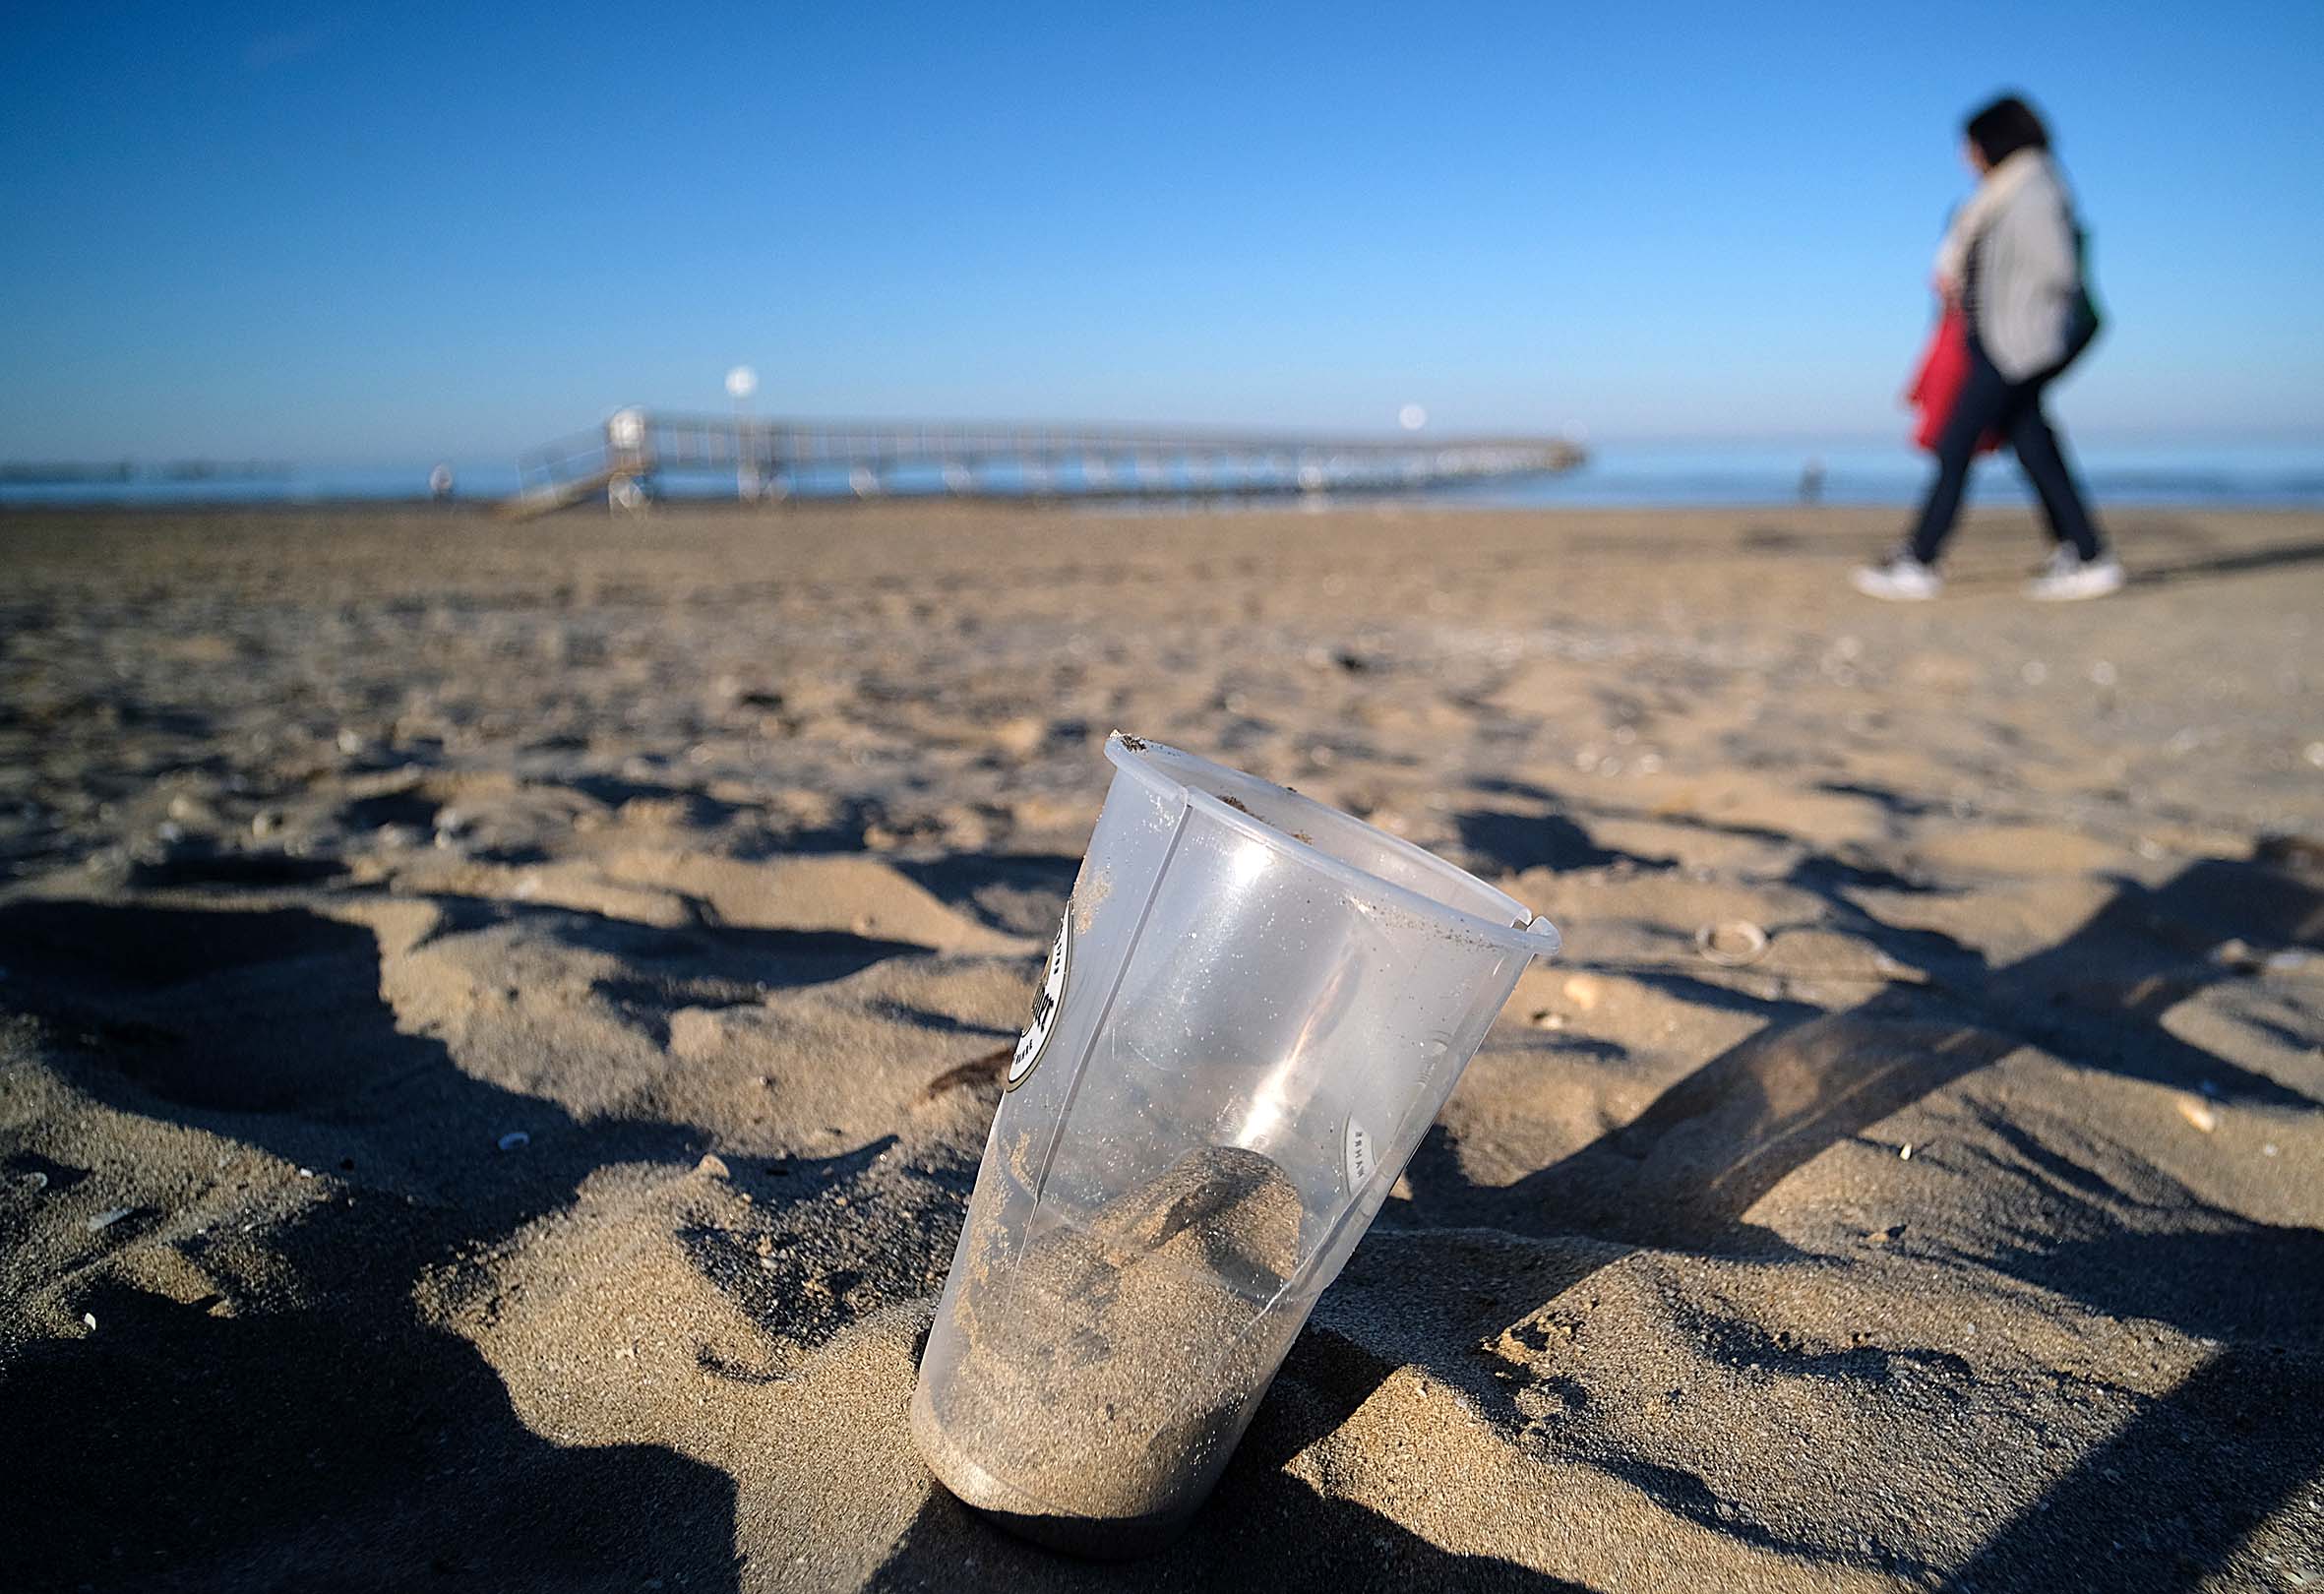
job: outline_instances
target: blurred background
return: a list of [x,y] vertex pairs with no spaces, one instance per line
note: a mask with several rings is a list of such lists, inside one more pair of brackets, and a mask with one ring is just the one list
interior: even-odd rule
[[[2049,115],[2086,215],[2109,331],[2054,399],[2101,498],[2324,503],[2324,136],[2313,113],[2324,11],[2302,4],[2174,7],[2092,3],[1891,13],[1842,5],[1199,9],[1094,18],[1085,7],[61,7],[17,18],[1,75],[0,167],[8,173],[0,423],[4,498],[416,495],[442,460],[468,496],[512,491],[520,452],[630,404],[718,412],[731,366],[757,368],[759,413],[1156,422],[1376,433],[1416,405],[1430,432],[1564,435],[1589,445],[1584,470],[1487,493],[1542,503],[1743,502],[1789,497],[1812,458],[1833,501],[1903,501],[1923,480],[1897,398],[1928,323],[1927,256],[1968,180],[1957,147],[1962,115],[1995,91],[2021,89]],[[130,479],[60,481],[51,466],[127,463]],[[155,479],[173,461],[225,461],[224,479]],[[1989,496],[2020,493],[2014,469],[1986,471]]]

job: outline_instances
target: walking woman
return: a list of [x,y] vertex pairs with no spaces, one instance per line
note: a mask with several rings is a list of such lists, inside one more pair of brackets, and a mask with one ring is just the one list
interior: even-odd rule
[[2027,590],[2035,599],[2067,600],[2105,596],[2123,585],[2123,571],[2107,550],[2042,406],[2045,390],[2096,334],[2096,318],[2082,280],[2078,229],[2064,185],[2049,153],[2049,134],[2032,108],[2013,94],[1996,99],[1967,120],[1964,155],[1981,180],[1975,194],[1956,212],[1935,261],[1935,287],[1967,324],[1968,373],[1935,446],[1937,470],[1909,540],[1879,563],[1854,573],[1855,585],[1869,596],[1893,600],[1932,599],[1943,584],[1934,568],[1957,518],[1967,476],[1982,438],[2005,437],[2040,499],[2054,546],[2049,564]]

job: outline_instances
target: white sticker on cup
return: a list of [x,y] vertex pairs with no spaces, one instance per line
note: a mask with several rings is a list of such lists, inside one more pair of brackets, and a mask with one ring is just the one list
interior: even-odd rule
[[1370,1182],[1376,1168],[1376,1152],[1371,1134],[1360,1122],[1351,1117],[1347,1122],[1344,1137],[1344,1155],[1345,1169],[1351,1194],[1362,1192]]
[[1055,1025],[1065,990],[1072,937],[1072,905],[1069,899],[1049,954],[1041,987],[1036,995],[1032,1015],[1017,1044],[1006,1076],[1005,1088],[1012,1089],[1028,1075],[1039,1061]]

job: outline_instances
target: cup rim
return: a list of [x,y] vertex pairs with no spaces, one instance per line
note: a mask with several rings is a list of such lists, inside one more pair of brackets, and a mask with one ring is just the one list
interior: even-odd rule
[[1549,958],[1560,950],[1562,939],[1554,925],[1514,897],[1432,852],[1289,787],[1276,787],[1289,796],[1357,826],[1388,850],[1417,863],[1429,873],[1464,882],[1503,902],[1522,922],[1498,923],[1365,870],[1228,804],[1214,794],[1178,778],[1148,755],[1156,750],[1202,769],[1266,785],[1275,784],[1171,745],[1133,736],[1117,729],[1108,736],[1104,752],[1116,767],[1148,785],[1166,788],[1212,818],[1371,898],[1385,898],[1405,910],[1506,950]]

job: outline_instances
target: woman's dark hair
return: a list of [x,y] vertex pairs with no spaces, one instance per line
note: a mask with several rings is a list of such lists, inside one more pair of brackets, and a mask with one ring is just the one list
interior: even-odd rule
[[2013,94],[2000,96],[1973,114],[1965,123],[1965,133],[1989,165],[1995,165],[2022,149],[2049,150],[2050,142],[2047,128],[2032,107],[2020,96]]

